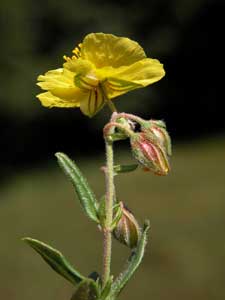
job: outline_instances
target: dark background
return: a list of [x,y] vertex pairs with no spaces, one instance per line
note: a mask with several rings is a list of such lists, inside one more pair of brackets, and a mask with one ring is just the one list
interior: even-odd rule
[[[104,146],[102,136],[102,128],[111,115],[106,108],[91,120],[80,113],[79,109],[44,108],[35,97],[41,91],[36,85],[37,76],[62,65],[64,53],[69,56],[73,48],[90,32],[103,32],[131,38],[142,45],[148,57],[159,59],[165,66],[166,76],[158,82],[144,89],[133,91],[115,100],[118,110],[137,114],[144,118],[164,119],[173,140],[172,170],[168,176],[158,177],[139,169],[133,173],[116,178],[118,198],[126,203],[141,224],[144,218],[151,218],[150,240],[142,266],[119,299],[145,299],[220,300],[225,298],[224,280],[225,276],[225,188],[224,184],[225,172],[225,122],[223,104],[224,15],[225,7],[223,0],[161,0],[135,1],[67,0],[63,1],[49,0],[0,0],[0,204],[0,299],[10,300],[69,299],[75,288],[51,271],[37,255],[20,241],[21,237],[28,236],[42,240],[63,252],[82,274],[86,275],[95,270],[101,273],[102,238],[97,228],[83,216],[71,186],[57,167],[54,155],[55,151],[64,151],[76,161],[88,179],[98,198],[104,194],[104,179],[99,169],[104,164]],[[113,275],[118,275],[129,253],[123,246],[113,243]],[[117,143],[116,148],[116,162],[133,162],[127,143]]]
[[34,96],[41,91],[35,85],[37,76],[62,65],[64,54],[70,55],[72,49],[87,33],[100,31],[128,37],[138,41],[144,48],[148,56],[157,58],[165,64],[166,76],[161,81],[145,89],[132,92],[115,101],[118,110],[136,113],[147,118],[165,119],[174,141],[182,141],[201,138],[224,133],[225,127],[224,112],[222,108],[223,86],[222,63],[224,50],[222,29],[224,25],[223,17],[224,11],[224,1],[215,0],[211,1],[207,0],[135,1],[37,1],[19,0],[9,1],[1,0],[0,9],[0,27],[1,47],[0,66],[0,116],[1,156],[0,160],[1,177],[6,176],[17,168],[46,161],[57,150],[69,151],[77,149],[78,154],[89,155],[90,144],[92,152],[101,151],[103,147],[100,131],[109,116],[107,111],[100,113],[96,118],[88,120],[77,110],[55,108],[50,110],[42,107]]

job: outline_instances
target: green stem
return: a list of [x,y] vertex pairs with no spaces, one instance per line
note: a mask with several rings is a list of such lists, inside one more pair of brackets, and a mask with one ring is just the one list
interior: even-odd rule
[[116,128],[118,128],[125,132],[128,136],[129,137],[130,137],[135,133],[132,131],[126,126],[122,124],[114,122],[111,122],[109,123],[105,126],[103,131],[104,135],[106,138],[106,140],[109,133],[109,131],[115,127]]
[[114,104],[108,97],[103,84],[100,84],[99,87],[101,90],[103,95],[106,100],[106,102],[108,106],[112,113],[115,112],[117,112],[116,106]]
[[112,112],[117,112],[116,106],[114,104],[109,98],[107,101],[108,108],[109,107]]
[[105,174],[106,178],[106,206],[105,204],[106,216],[105,227],[103,230],[103,273],[102,278],[104,287],[110,276],[111,265],[111,261],[112,239],[112,234],[110,229],[113,217],[113,204],[114,188],[114,184],[113,161],[113,143],[106,140],[106,170]]

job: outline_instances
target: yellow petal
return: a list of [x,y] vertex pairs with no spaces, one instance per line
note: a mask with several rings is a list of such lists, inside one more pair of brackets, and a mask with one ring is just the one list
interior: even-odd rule
[[46,90],[50,90],[56,88],[70,88],[74,87],[74,81],[73,83],[74,74],[68,70],[61,68],[58,69],[49,71],[43,75],[38,76],[38,81],[41,81],[36,84],[42,88],[42,89]]
[[77,89],[76,92],[76,94],[72,95],[75,97],[73,98],[69,98],[64,95],[65,96],[64,98],[57,96],[51,92],[47,92],[37,95],[37,97],[41,102],[43,106],[51,108],[52,107],[79,107],[80,105],[80,101],[85,101],[86,97],[87,99],[89,95],[87,92]]
[[117,77],[115,78],[126,80],[134,83],[139,84],[144,87],[157,81],[161,79],[165,74],[165,72],[163,66],[157,59],[146,58],[133,64],[132,65],[117,71],[112,77]]
[[146,57],[145,53],[141,46],[136,42],[124,37],[118,37],[114,35],[110,34],[98,33],[91,33],[84,38],[81,50],[81,57],[92,62],[97,68],[101,68],[107,66],[111,66],[116,68],[122,66],[128,66]]
[[103,85],[109,98],[113,98],[125,93],[131,90],[138,88],[144,87],[153,83],[161,79],[165,74],[165,70],[164,72],[163,66],[159,61],[155,59],[146,58],[126,67],[122,67],[111,71],[111,77],[108,71],[108,77],[103,81]]
[[79,59],[73,58],[64,63],[63,66],[66,70],[67,69],[75,74],[80,74],[85,76],[87,74],[92,73],[94,69],[94,65],[90,62],[86,60],[82,59]]
[[80,102],[80,108],[82,112],[86,115],[90,117],[92,117],[103,107],[105,103],[105,99],[102,91],[100,88],[96,88],[89,91],[89,93],[88,97]]
[[81,90],[75,86],[74,81],[74,74],[70,71],[66,69],[59,69],[55,70],[51,70],[44,75],[38,76],[38,80],[42,81],[37,84],[43,89],[49,91],[49,93],[44,93],[37,97],[41,100],[42,98],[44,103],[48,106],[72,107],[77,106],[82,99],[89,94],[85,91]]
[[117,78],[109,78],[103,82],[102,85],[103,88],[105,93],[109,99],[113,98],[128,92],[130,91],[141,87],[140,84],[138,84],[121,79]]

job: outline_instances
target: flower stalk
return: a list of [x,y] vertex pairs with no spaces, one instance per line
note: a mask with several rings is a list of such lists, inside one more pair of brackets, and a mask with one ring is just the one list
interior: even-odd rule
[[114,186],[114,182],[113,159],[113,142],[112,142],[105,140],[106,146],[106,168],[105,172],[106,184],[105,210],[106,215],[105,226],[103,229],[103,272],[102,276],[103,286],[104,287],[109,279],[110,276],[111,264],[112,240],[111,225],[113,218],[113,208]]

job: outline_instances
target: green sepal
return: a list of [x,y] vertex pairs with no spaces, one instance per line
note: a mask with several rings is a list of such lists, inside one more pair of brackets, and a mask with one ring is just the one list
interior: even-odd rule
[[82,174],[78,167],[76,165],[68,156],[63,153],[57,153],[55,154],[58,160],[59,165],[70,180],[75,188],[82,207],[87,216],[91,219],[96,222],[99,222],[97,214],[97,200],[86,179]]
[[24,241],[36,251],[47,263],[52,269],[69,281],[73,284],[75,285],[85,279],[85,277],[81,275],[78,271],[75,270],[62,254],[62,253],[48,245],[38,240],[27,237],[22,239]]
[[137,169],[138,165],[139,164],[132,164],[128,165],[115,165],[113,171],[114,169],[114,173],[117,174],[122,173],[126,173],[131,172]]
[[113,299],[116,298],[125,286],[136,270],[140,264],[143,258],[147,241],[147,233],[149,229],[150,225],[149,221],[145,221],[140,239],[136,249],[133,251],[129,259],[127,267],[118,277],[112,285],[112,290],[111,295]]
[[116,227],[122,216],[123,212],[120,205],[118,204],[114,207],[115,213],[113,220],[111,224],[110,229],[111,230],[113,231],[115,227]]
[[107,298],[111,290],[111,288],[113,281],[113,276],[111,276],[105,285],[106,286],[102,288],[104,289],[102,289],[100,299],[103,300]]
[[85,279],[79,284],[77,289],[75,293],[73,295],[71,299],[72,300],[95,300],[99,299],[99,295],[100,293],[99,288],[96,282],[92,279]]
[[[105,228],[106,217],[105,204],[105,196],[103,196],[100,201],[98,210],[98,214],[99,222],[102,228]],[[113,230],[117,225],[122,216],[122,210],[119,204],[116,204],[113,208],[114,216],[112,222],[110,226],[110,230]]]

